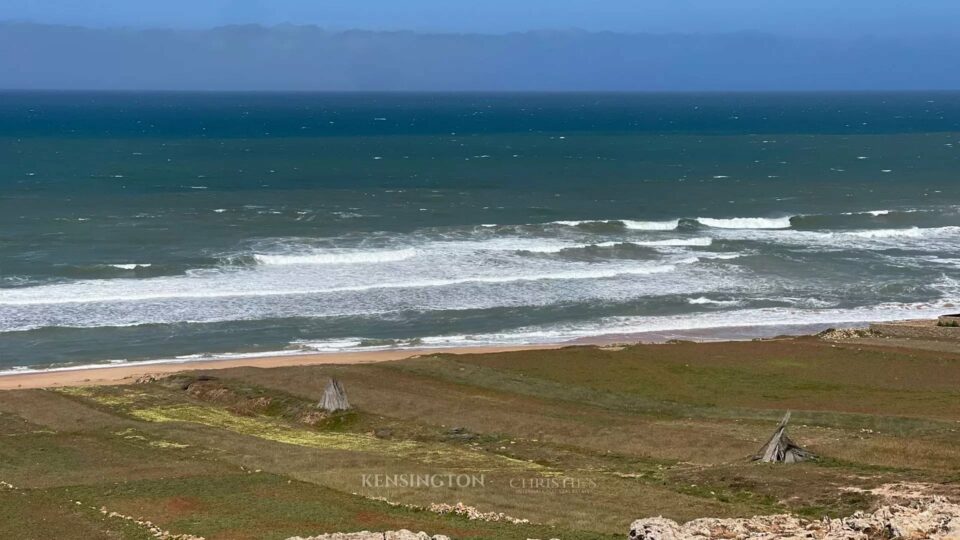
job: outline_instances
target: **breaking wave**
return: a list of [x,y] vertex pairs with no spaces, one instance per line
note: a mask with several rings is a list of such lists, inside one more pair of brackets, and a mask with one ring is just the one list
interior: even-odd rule
[[[650,333],[707,330],[718,339],[729,339],[731,335],[723,329],[753,329],[758,332],[765,328],[770,328],[769,336],[790,332],[789,327],[799,327],[801,333],[809,333],[812,327],[825,327],[839,324],[856,325],[871,321],[884,321],[923,316],[934,316],[945,313],[950,309],[942,301],[933,305],[923,303],[886,304],[843,309],[839,308],[810,311],[787,308],[772,308],[725,310],[690,315],[612,317],[586,322],[525,327],[489,333],[445,335],[422,337],[410,342],[400,340],[387,344],[382,344],[382,348],[420,348],[471,347],[505,345],[560,343],[581,338],[615,334],[621,340],[623,335]],[[310,340],[297,343],[304,352],[345,352],[371,349],[361,346],[365,338],[354,337],[324,340]]]
[[[239,283],[233,286],[215,282],[194,283],[186,289],[182,280],[166,280],[154,283],[142,281],[140,286],[128,287],[114,286],[114,282],[108,280],[73,284],[63,284],[16,289],[9,289],[0,299],[0,306],[16,306],[87,303],[126,302],[149,300],[202,298],[230,298],[309,295],[389,289],[411,289],[443,287],[464,284],[498,284],[531,281],[607,279],[622,276],[637,276],[670,272],[676,269],[673,264],[638,267],[619,267],[591,270],[505,275],[467,276],[460,278],[417,280],[374,283],[333,287],[305,288],[251,288],[252,283]],[[696,262],[696,258],[680,262]]]
[[792,217],[772,218],[730,218],[720,219],[699,217],[695,220],[703,225],[713,228],[730,229],[786,229],[792,226],[791,221]]
[[886,229],[868,230],[837,233],[832,234],[871,239],[894,238],[920,238],[941,236],[945,234],[957,233],[960,234],[960,227],[949,227],[927,228],[912,227],[908,229]]
[[702,297],[692,298],[688,299],[688,303],[692,305],[707,305],[730,306],[738,305],[742,302],[735,300],[714,300],[706,297]]
[[110,264],[109,266],[120,269],[127,270],[133,270],[139,268],[147,268],[152,266],[152,264],[146,263],[126,263],[124,264]]
[[328,250],[311,253],[295,254],[257,254],[253,257],[258,263],[266,265],[303,265],[364,264],[397,262],[406,260],[417,256],[417,250],[411,249],[364,251],[352,250]]
[[678,228],[679,224],[679,219],[675,220],[667,221],[644,221],[622,220],[622,222],[627,229],[632,230],[644,230],[655,231],[674,230]]

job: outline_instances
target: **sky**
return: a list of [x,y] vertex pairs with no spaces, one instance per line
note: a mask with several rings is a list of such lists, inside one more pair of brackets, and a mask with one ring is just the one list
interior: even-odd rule
[[784,35],[813,37],[837,34],[909,37],[953,33],[960,18],[960,1],[952,0],[482,0],[63,0],[1,0],[0,19],[97,27],[127,27],[204,28],[228,24],[257,23],[269,25],[287,23],[317,25],[331,29],[413,30],[431,32],[499,33],[532,30],[577,28],[593,31],[675,33],[711,33],[753,30]]
[[960,33],[953,28],[960,19],[960,0],[392,0],[0,0],[0,51],[18,51],[0,55],[0,89],[192,90],[483,91],[548,91],[901,90],[960,89]]

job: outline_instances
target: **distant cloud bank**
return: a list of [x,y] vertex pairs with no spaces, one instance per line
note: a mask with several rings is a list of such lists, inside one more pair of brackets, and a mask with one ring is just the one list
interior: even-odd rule
[[232,26],[203,30],[159,30],[97,29],[24,23],[0,23],[0,89],[166,90],[429,91],[665,91],[764,90],[873,90],[960,89],[960,37],[933,37],[926,39],[837,37],[830,39],[793,38],[760,33],[704,34],[625,34],[604,32],[548,31],[494,35],[356,31],[334,32],[311,26]]

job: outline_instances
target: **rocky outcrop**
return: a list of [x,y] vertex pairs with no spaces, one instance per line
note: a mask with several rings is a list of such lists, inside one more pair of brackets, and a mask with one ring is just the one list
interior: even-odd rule
[[[109,518],[124,520],[144,529],[153,537],[159,540],[206,540],[202,537],[189,534],[177,534],[163,529],[159,526],[148,520],[118,513],[110,511],[106,507],[102,507],[98,510],[101,514]],[[75,501],[75,504],[81,505],[81,501]]]
[[798,540],[802,539],[823,540],[872,540],[877,538],[912,540],[960,540],[960,506],[940,497],[928,497],[902,505],[896,504],[883,506],[871,513],[858,512],[846,518],[811,521],[787,514],[764,516],[742,519],[725,519],[701,518],[681,525],[674,521],[660,517],[636,520],[631,526],[629,536],[630,540],[770,540],[775,539]]
[[948,315],[944,315],[939,317],[937,321],[937,325],[941,327],[960,328],[960,314],[952,314]]
[[445,503],[432,503],[428,506],[423,506],[393,502],[381,497],[370,497],[371,500],[383,502],[391,506],[405,508],[420,511],[427,511],[439,514],[450,514],[465,517],[470,520],[475,520],[491,522],[506,522],[514,524],[526,524],[531,522],[527,519],[516,518],[499,512],[483,512],[474,507],[466,505],[461,502],[452,505]]
[[881,334],[869,329],[849,328],[839,328],[841,329],[830,328],[815,335],[820,339],[828,341],[839,341],[850,340],[860,338],[873,338],[882,337]]
[[141,375],[134,380],[134,384],[147,384],[159,381],[164,376],[161,374],[150,373],[146,373]]
[[870,329],[884,337],[924,340],[960,341],[960,326],[941,326],[940,320],[923,319],[925,320],[910,320],[871,324]]
[[450,540],[449,537],[442,535],[430,535],[422,531],[415,533],[408,530],[402,529],[397,531],[375,532],[364,531],[351,533],[333,533],[307,537],[291,537],[286,540]]
[[[392,502],[376,496],[371,499],[381,501],[393,506],[431,512],[443,515],[444,514],[461,516],[471,520],[495,522],[506,522],[516,524],[528,524],[530,520],[514,518],[503,513],[491,512],[482,512],[475,508],[459,502],[453,505],[444,503],[433,503],[426,507]],[[291,537],[286,540],[451,540],[446,535],[430,535],[424,532],[415,533],[404,529],[396,531],[376,532],[365,531],[348,533],[337,532],[306,537]]]
[[459,502],[454,505],[443,503],[434,503],[425,508],[429,511],[440,514],[451,514],[465,517],[470,520],[477,520],[491,522],[506,522],[516,524],[525,524],[530,522],[526,519],[515,518],[500,512],[482,512],[475,508]]

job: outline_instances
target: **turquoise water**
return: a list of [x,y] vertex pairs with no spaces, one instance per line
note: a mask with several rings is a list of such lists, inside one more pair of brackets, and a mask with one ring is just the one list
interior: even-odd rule
[[673,94],[445,95],[0,93],[0,369],[228,353],[545,342],[602,334],[713,327],[857,322],[950,312],[960,296],[960,94]]

